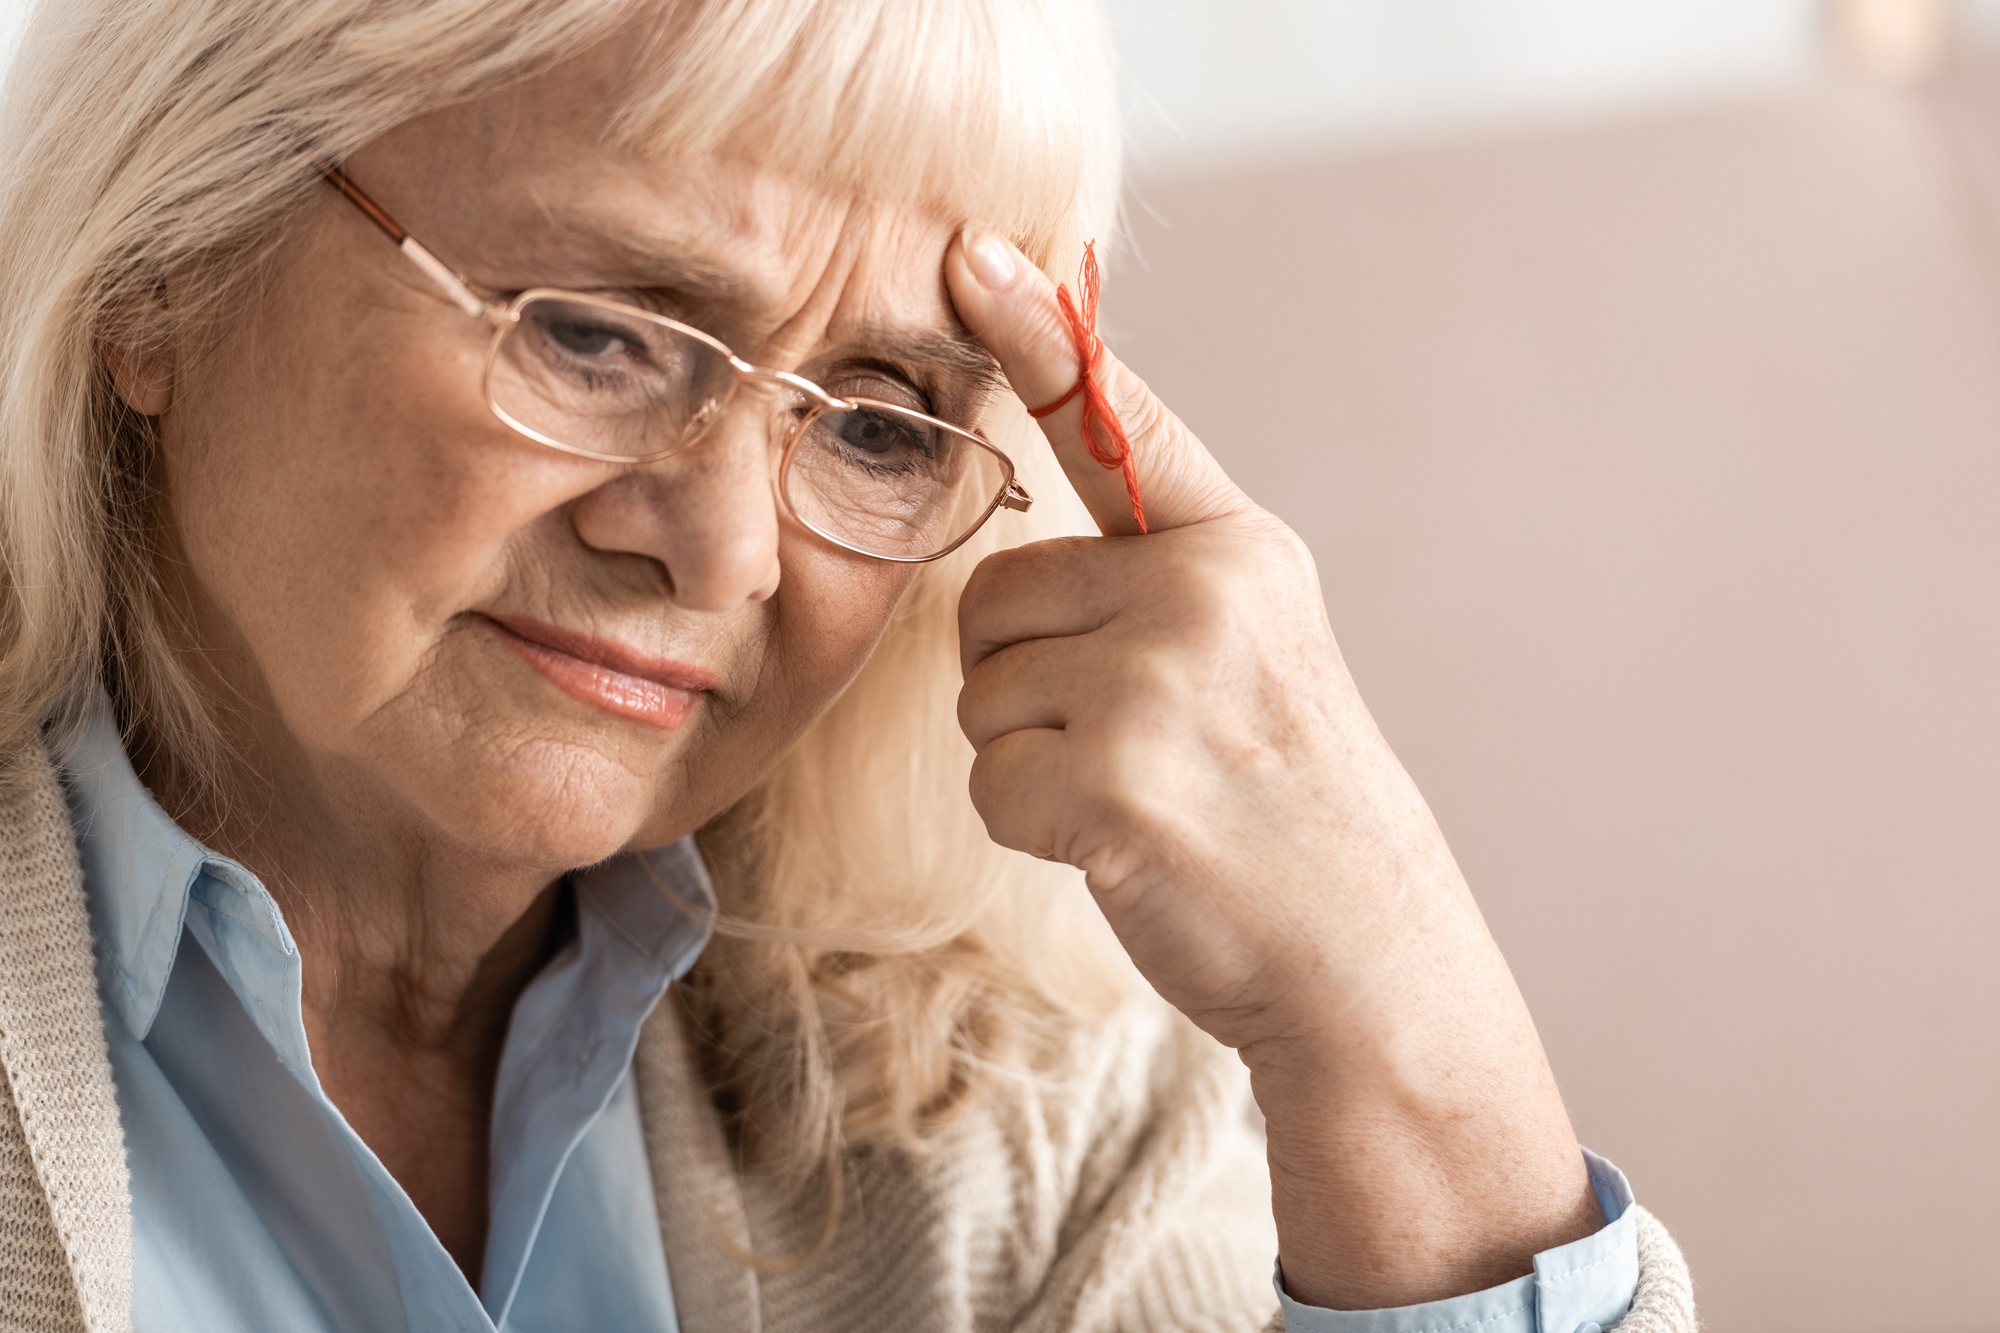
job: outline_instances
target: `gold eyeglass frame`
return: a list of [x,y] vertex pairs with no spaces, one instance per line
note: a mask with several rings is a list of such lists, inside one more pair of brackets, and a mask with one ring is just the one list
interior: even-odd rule
[[[752,365],[711,335],[672,318],[600,296],[555,288],[530,288],[503,305],[481,299],[468,282],[426,248],[335,165],[315,161],[319,174],[394,242],[452,306],[494,330],[483,367],[481,388],[490,412],[509,429],[538,444],[595,461],[635,465],[658,461],[696,445],[724,417],[744,382],[761,381],[779,384],[805,396],[814,405],[791,429],[783,445],[777,489],[787,511],[805,528],[842,549],[892,563],[921,564],[939,559],[966,543],[1000,508],[1026,512],[1034,500],[1019,483],[1011,457],[978,434],[901,405],[864,398],[842,399],[796,373]],[[732,386],[700,428],[674,446],[643,455],[608,455],[558,440],[518,420],[502,407],[493,390],[493,372],[506,339],[520,327],[521,312],[532,302],[550,299],[593,307],[659,326],[704,344],[723,357],[733,372]],[[944,549],[923,556],[899,556],[870,551],[818,526],[800,513],[790,494],[791,464],[797,445],[814,422],[827,412],[849,412],[862,408],[884,410],[951,433],[990,453],[999,461],[1005,482],[974,521]]]

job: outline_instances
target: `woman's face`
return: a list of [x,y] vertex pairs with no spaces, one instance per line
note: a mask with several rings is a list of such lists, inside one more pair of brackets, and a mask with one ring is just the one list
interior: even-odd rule
[[[522,865],[561,869],[685,834],[743,794],[856,674],[914,572],[837,549],[796,525],[775,501],[772,421],[791,405],[746,385],[721,424],[685,453],[642,466],[604,464],[550,450],[508,430],[487,409],[480,381],[490,331],[445,302],[384,235],[329,188],[271,279],[227,326],[178,358],[161,434],[170,528],[203,653],[266,719],[257,748],[275,780],[351,818]],[[408,125],[353,158],[348,173],[426,245],[488,295],[547,285],[603,293],[673,315],[720,338],[753,364],[795,370],[842,394],[908,382],[944,417],[970,423],[990,365],[953,316],[939,271],[952,226],[913,210],[860,205],[741,164],[662,164],[602,144],[614,69],[585,63],[506,97]]]

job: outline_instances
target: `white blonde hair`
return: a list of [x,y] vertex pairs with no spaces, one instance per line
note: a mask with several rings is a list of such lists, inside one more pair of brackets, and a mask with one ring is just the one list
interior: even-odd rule
[[[656,152],[739,155],[834,191],[918,201],[952,218],[985,218],[1052,272],[1070,272],[1087,236],[1110,234],[1117,193],[1118,127],[1102,21],[1089,0],[60,0],[33,17],[4,90],[0,174],[0,754],[14,755],[101,679],[113,684],[127,722],[196,767],[214,731],[182,662],[197,645],[171,618],[157,578],[159,514],[152,423],[120,404],[101,360],[104,345],[163,346],[240,298],[314,195],[313,155],[338,160],[408,119],[521,82],[614,37],[633,41],[639,77],[606,122],[615,138]],[[992,846],[965,796],[970,751],[954,724],[956,595],[973,563],[996,545],[1075,528],[1077,509],[1016,401],[1003,395],[985,421],[1041,500],[1032,516],[1005,518],[919,578],[864,672],[757,790],[702,834],[730,922],[682,992],[747,1155],[777,1173],[810,1175],[857,1141],[915,1142],[992,1078],[1029,1066],[1037,1038],[1103,997],[1094,916],[1073,876]]]

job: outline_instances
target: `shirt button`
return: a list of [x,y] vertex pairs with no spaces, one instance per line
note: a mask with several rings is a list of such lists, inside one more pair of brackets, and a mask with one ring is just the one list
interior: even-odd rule
[[1587,1321],[1577,1326],[1575,1333],[1602,1333],[1602,1326],[1595,1321]]

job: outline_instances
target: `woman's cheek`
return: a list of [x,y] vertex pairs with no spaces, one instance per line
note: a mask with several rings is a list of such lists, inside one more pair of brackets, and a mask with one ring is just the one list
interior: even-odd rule
[[765,636],[744,657],[737,696],[725,710],[714,704],[690,763],[691,788],[727,794],[714,809],[697,812],[701,823],[759,783],[864,667],[917,574],[918,567],[871,560],[789,532],[781,540],[781,578]]
[[803,683],[809,681],[819,704],[811,710],[815,717],[857,674],[880,639],[921,567],[875,560],[835,548],[810,536],[792,537],[781,551],[783,578],[780,587],[779,641],[792,665],[787,674]]
[[503,540],[509,497],[489,463],[506,464],[506,450],[481,461],[496,430],[456,349],[429,359],[410,350],[425,347],[423,318],[374,309],[349,310],[311,289],[310,276],[324,268],[300,262],[279,275],[258,318],[242,321],[256,336],[234,334],[184,366],[174,404],[162,422],[162,458],[172,526],[202,615],[249,659],[233,667],[237,686],[268,694],[289,723],[324,736],[383,694],[448,620],[469,573]]
[[474,476],[445,479],[387,461],[331,456],[313,475],[291,478],[293,502],[264,516],[257,552],[242,564],[256,584],[242,600],[252,625],[243,626],[281,709],[295,726],[308,733],[342,730],[408,685],[448,625],[496,562],[503,536],[466,520],[478,507],[453,502],[479,487]]

